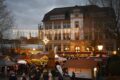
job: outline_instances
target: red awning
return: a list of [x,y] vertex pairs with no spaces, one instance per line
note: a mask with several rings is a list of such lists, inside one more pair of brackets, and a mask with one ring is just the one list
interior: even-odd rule
[[[57,54],[89,54],[94,53],[92,52],[57,52]],[[94,52],[95,55],[96,54],[108,54],[105,52]]]
[[97,61],[96,61],[92,59],[84,59],[86,58],[82,59],[70,60],[66,61],[66,63],[62,66],[67,68],[69,67],[80,68],[93,68],[97,66]]

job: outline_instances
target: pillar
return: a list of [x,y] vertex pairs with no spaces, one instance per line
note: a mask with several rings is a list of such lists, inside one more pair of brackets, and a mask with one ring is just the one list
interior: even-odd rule
[[61,40],[63,40],[63,22],[61,22]]
[[65,45],[61,44],[61,52],[65,51],[64,50],[64,46]]

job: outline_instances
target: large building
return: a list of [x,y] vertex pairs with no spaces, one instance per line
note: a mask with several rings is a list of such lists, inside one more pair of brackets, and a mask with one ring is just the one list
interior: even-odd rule
[[104,46],[103,49],[105,51],[111,51],[115,49],[115,40],[113,36],[109,32],[110,28],[108,27],[113,26],[114,26],[115,15],[113,9],[112,9],[108,7],[100,7],[94,5],[90,5],[86,6],[77,6],[69,7],[55,8],[47,13],[45,15],[43,19],[43,26],[40,26],[39,31],[39,37],[42,41],[45,35],[50,41],[45,46],[45,50],[53,50],[56,45],[58,49],[58,51],[62,52],[66,51],[75,52],[83,52],[93,50],[95,51],[99,49],[95,48],[100,44]]

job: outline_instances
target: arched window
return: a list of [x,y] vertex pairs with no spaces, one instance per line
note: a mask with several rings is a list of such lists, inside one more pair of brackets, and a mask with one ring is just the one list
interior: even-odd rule
[[75,21],[75,28],[78,28],[79,26],[79,21]]

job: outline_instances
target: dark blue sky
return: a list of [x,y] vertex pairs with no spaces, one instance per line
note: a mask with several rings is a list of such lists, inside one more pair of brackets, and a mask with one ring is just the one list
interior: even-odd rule
[[73,6],[78,5],[82,5],[87,4],[86,0],[6,0],[6,3],[8,8],[12,13],[13,17],[14,15],[15,21],[15,27],[24,28],[37,28],[39,23],[40,23],[45,13],[46,13],[52,9],[58,7]]

